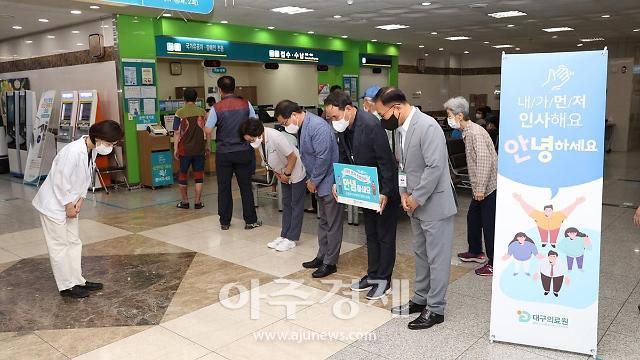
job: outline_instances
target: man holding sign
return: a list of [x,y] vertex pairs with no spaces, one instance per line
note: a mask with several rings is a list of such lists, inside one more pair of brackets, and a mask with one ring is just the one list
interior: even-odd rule
[[[391,278],[395,262],[396,242],[396,230],[399,212],[400,202],[397,179],[397,167],[391,151],[386,133],[375,116],[368,112],[360,110],[353,106],[350,96],[344,92],[337,91],[330,94],[324,101],[326,118],[330,121],[337,132],[341,163],[376,168],[379,175],[379,190],[373,180],[367,190],[376,196],[379,191],[379,199],[378,210],[364,208],[365,230],[367,239],[368,261],[367,275],[350,288],[354,291],[368,291],[367,296],[369,300],[380,299],[391,290]],[[333,192],[337,201],[338,195],[334,184]]]

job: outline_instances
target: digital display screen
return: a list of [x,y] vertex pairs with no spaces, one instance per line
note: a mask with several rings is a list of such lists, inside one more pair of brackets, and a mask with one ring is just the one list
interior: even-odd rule
[[81,104],[80,113],[81,111],[80,121],[89,121],[91,116],[92,108],[92,104],[90,103],[83,103]]
[[71,120],[72,112],[72,104],[70,103],[63,103],[62,106],[62,120],[65,121],[69,121]]

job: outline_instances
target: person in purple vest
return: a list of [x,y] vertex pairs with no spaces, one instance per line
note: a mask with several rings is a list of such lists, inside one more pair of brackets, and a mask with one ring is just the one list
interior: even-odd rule
[[233,211],[233,203],[231,187],[231,180],[235,173],[241,195],[245,225],[246,230],[255,229],[263,224],[258,220],[254,204],[251,180],[256,168],[255,151],[239,134],[240,125],[250,118],[257,118],[255,111],[249,101],[235,95],[235,79],[230,76],[223,76],[218,79],[217,84],[221,94],[221,100],[210,109],[205,127],[208,137],[216,127],[216,170],[218,189],[218,212],[222,230],[229,230]]

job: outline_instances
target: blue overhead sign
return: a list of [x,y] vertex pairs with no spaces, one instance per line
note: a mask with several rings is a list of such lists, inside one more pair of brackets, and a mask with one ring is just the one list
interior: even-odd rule
[[103,0],[103,2],[110,3],[125,4],[130,5],[176,11],[203,14],[208,14],[212,12],[214,8],[214,0]]
[[271,45],[239,43],[226,41],[196,38],[161,36],[156,36],[156,52],[158,57],[205,59],[235,60],[242,61],[275,62],[318,64],[337,66],[342,65],[343,59],[342,53],[338,51],[312,49]]

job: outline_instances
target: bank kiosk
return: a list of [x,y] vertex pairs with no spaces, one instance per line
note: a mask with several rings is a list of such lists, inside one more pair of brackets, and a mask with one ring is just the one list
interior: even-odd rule
[[61,94],[61,100],[59,122],[57,140],[57,149],[58,153],[60,150],[74,139],[76,123],[77,123],[78,107],[78,91],[63,91]]
[[7,143],[10,172],[12,176],[21,177],[24,175],[25,168],[27,161],[28,151],[31,144],[33,144],[33,118],[36,112],[36,103],[34,91],[24,90],[18,91],[6,92],[5,97],[7,124],[7,130],[6,139]]
[[78,91],[78,109],[77,120],[73,137],[74,141],[81,137],[89,134],[89,128],[97,121],[103,120],[98,118],[98,114],[100,114],[99,107],[99,100],[97,90],[90,90],[86,91]]

